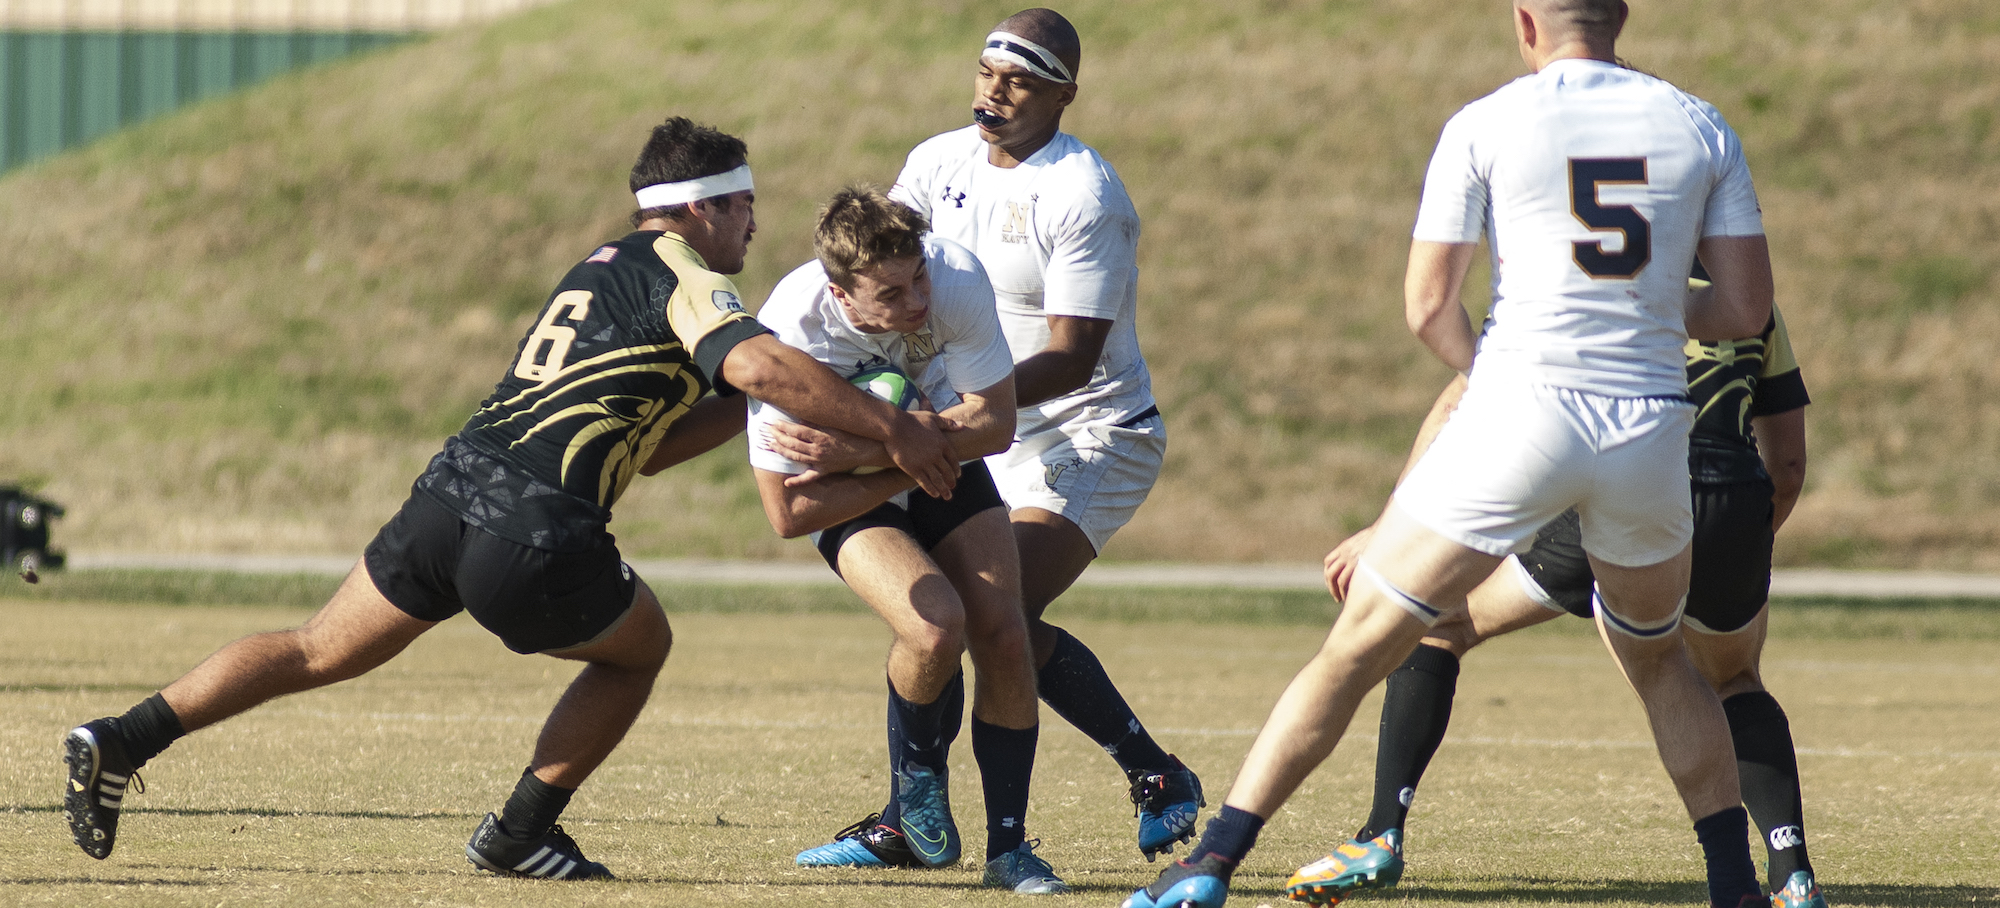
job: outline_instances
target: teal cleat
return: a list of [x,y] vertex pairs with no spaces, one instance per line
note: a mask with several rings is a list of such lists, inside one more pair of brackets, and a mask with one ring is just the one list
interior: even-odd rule
[[906,762],[899,775],[898,799],[902,811],[901,830],[911,851],[924,866],[934,868],[949,866],[960,858],[961,840],[950,810],[947,772]]
[[1194,834],[1199,808],[1206,804],[1199,778],[1176,757],[1172,768],[1161,773],[1135,769],[1129,774],[1130,794],[1138,821],[1138,846],[1147,861],[1151,862],[1162,852],[1171,853],[1176,843],[1188,841]]
[[817,867],[921,868],[925,866],[909,848],[906,839],[899,830],[882,824],[880,813],[873,813],[861,820],[837,833],[833,842],[805,850],[796,856],[796,865]]
[[1287,880],[1286,894],[1295,901],[1318,905],[1336,904],[1351,893],[1365,889],[1393,887],[1398,883],[1404,868],[1400,830],[1391,829],[1368,841],[1352,840],[1339,846],[1325,857],[1301,868]]
[[1123,903],[1121,908],[1221,908],[1227,900],[1229,881],[1236,867],[1213,854],[1206,854],[1192,864],[1178,860],[1165,868],[1153,884],[1132,894]]
[[1822,894],[1812,874],[1808,871],[1798,871],[1791,874],[1785,885],[1771,896],[1771,908],[1828,908],[1828,904]]

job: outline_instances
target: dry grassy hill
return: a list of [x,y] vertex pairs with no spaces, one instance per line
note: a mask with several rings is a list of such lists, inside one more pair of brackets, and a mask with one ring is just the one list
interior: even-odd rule
[[[58,536],[78,550],[357,551],[398,502],[421,464],[497,379],[530,315],[568,264],[623,228],[625,172],[649,125],[676,112],[743,134],[758,168],[761,231],[741,286],[753,300],[808,254],[808,217],[816,201],[847,180],[889,181],[912,143],[966,122],[972,58],[985,31],[1015,4],[894,0],[845,7],[805,2],[626,3],[574,2],[299,76],[180,114],[0,179],[0,338],[8,374],[0,401],[0,478],[28,477],[71,508]],[[1501,4],[1435,0],[1230,3],[1130,0],[1066,5],[1087,39],[1081,98],[1065,124],[1117,164],[1144,215],[1142,328],[1174,446],[1155,497],[1107,554],[1124,559],[1311,560],[1380,508],[1416,422],[1445,375],[1401,328],[1399,279],[1422,169],[1438,127],[1458,106],[1521,73]],[[2000,308],[1993,305],[2000,252],[2000,6],[1984,1],[1639,0],[1622,50],[1629,60],[1715,101],[1742,133],[1760,183],[1785,308],[1811,389],[1812,483],[1780,546],[1787,563],[2000,568]],[[637,485],[613,527],[633,555],[807,555],[765,529],[739,448]]]

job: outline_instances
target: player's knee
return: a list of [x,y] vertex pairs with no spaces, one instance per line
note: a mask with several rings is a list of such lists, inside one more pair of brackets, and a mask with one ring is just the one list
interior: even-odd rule
[[1428,630],[1422,643],[1449,652],[1455,657],[1462,658],[1473,648],[1485,640],[1468,620],[1457,622],[1441,622]]
[[280,659],[298,661],[308,688],[332,684],[358,677],[386,662],[395,652],[383,653],[357,642],[322,640],[307,628],[261,635],[281,653]]
[[967,645],[976,658],[997,663],[1015,664],[1027,659],[1032,647],[1029,635],[1024,624],[1017,620],[1012,622],[996,621],[970,637]]
[[926,662],[940,663],[957,660],[965,651],[967,641],[963,615],[931,616],[898,634],[902,643],[921,655]]

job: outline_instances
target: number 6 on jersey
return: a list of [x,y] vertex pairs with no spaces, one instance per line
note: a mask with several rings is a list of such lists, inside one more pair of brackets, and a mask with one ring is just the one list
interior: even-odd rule
[[513,374],[523,379],[540,383],[545,382],[561,372],[576,336],[574,328],[554,324],[561,317],[573,322],[581,322],[588,318],[592,293],[584,290],[568,290],[556,296],[535,328],[525,342]]

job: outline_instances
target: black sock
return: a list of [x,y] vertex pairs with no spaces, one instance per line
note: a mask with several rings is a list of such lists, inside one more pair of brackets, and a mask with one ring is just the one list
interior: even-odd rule
[[166,702],[162,694],[156,693],[133,707],[117,719],[117,729],[127,757],[135,769],[140,767],[165,750],[176,740],[186,734],[178,716]]
[[532,767],[524,772],[503,809],[500,822],[509,837],[524,842],[539,839],[554,825],[576,790],[561,788],[544,782],[533,775]]
[[1063,629],[1054,628],[1058,638],[1049,661],[1036,673],[1040,696],[1054,711],[1108,752],[1124,770],[1168,771],[1177,768],[1171,757],[1152,739],[1106,673],[1095,654]]
[[1254,845],[1265,819],[1232,806],[1224,805],[1215,817],[1209,821],[1195,847],[1189,851],[1183,863],[1194,864],[1204,856],[1212,854],[1232,864],[1240,864]]
[[1025,818],[1038,738],[1038,726],[1022,729],[1011,729],[984,722],[975,715],[972,721],[972,745],[976,761],[980,769],[986,814],[987,843],[986,860],[990,861],[1003,854],[1016,850],[1025,840]]
[[1421,643],[1406,661],[1389,676],[1381,716],[1372,811],[1366,825],[1355,838],[1368,841],[1390,829],[1403,829],[1415,790],[1445,734],[1450,718],[1460,666],[1459,659],[1447,650]]
[[1794,871],[1811,871],[1803,829],[1802,802],[1795,749],[1786,715],[1777,701],[1768,692],[1758,691],[1733,695],[1722,704],[1730,725],[1744,801],[1767,847],[1767,879],[1771,890],[1781,889]]
[[[949,681],[936,701],[924,704],[911,703],[896,691],[893,681],[889,685],[887,726],[890,769],[890,798],[882,813],[882,824],[896,827],[900,822],[899,773],[907,761],[941,772],[946,767],[950,742],[956,738],[958,721],[956,715],[963,710],[963,672]],[[956,711],[948,734],[944,728],[946,713]]]
[[1694,829],[1703,851],[1706,864],[1710,900],[1713,908],[1738,908],[1743,897],[1762,898],[1747,843],[1748,829],[1748,813],[1739,806],[1723,810],[1694,822]]

